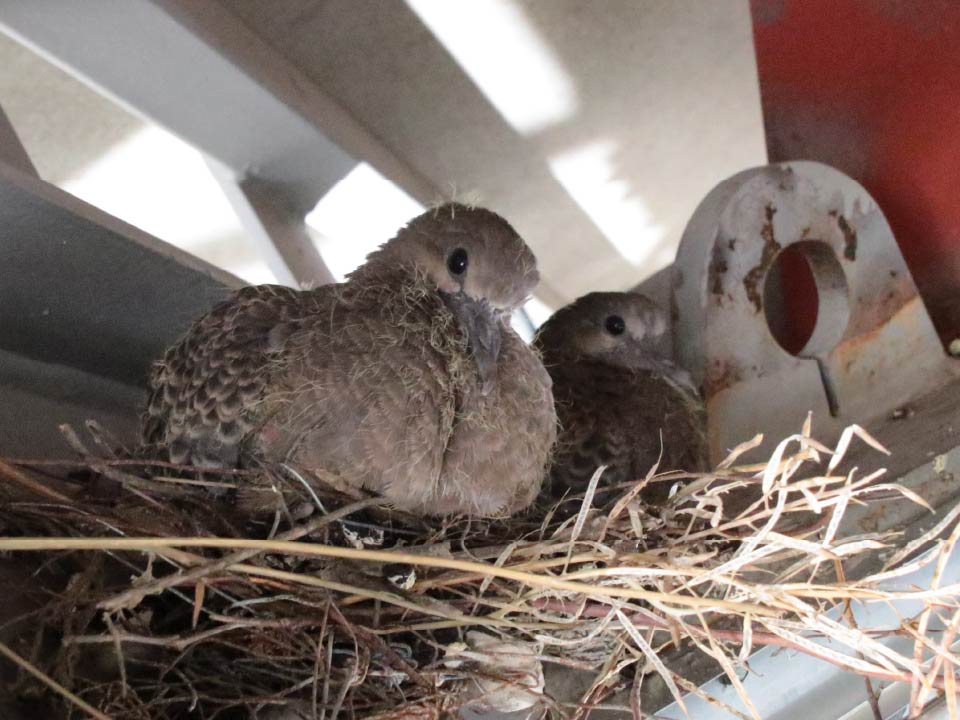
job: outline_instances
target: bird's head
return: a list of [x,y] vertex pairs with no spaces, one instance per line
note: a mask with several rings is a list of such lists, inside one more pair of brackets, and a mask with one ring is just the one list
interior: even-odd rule
[[649,367],[671,360],[671,343],[666,312],[658,305],[642,294],[629,292],[595,292],[586,295],[556,312],[538,331],[534,344],[550,362],[587,357],[626,367]]
[[412,270],[426,278],[442,295],[466,334],[481,378],[482,392],[487,395],[494,385],[502,331],[512,312],[526,301],[540,280],[534,254],[510,224],[500,216],[488,210],[455,203],[447,203],[424,213],[410,221],[397,235],[369,257],[366,266],[358,271],[358,276],[369,269],[400,268]]

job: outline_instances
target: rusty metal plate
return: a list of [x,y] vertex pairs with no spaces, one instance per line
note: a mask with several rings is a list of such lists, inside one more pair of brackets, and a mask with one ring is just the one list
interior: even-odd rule
[[[945,383],[957,375],[952,360],[945,355],[886,219],[872,198],[859,184],[836,170],[815,162],[792,162],[745,170],[717,186],[701,203],[684,232],[674,268],[674,337],[677,359],[702,386],[707,404],[711,455],[717,461],[731,447],[761,431],[768,439],[757,455],[769,453],[771,443],[798,430],[808,412],[813,411],[816,437],[830,442],[850,423],[864,424]],[[787,252],[804,259],[816,290],[808,336],[790,353],[775,335],[774,318],[792,298],[776,296],[779,274],[772,272]]]

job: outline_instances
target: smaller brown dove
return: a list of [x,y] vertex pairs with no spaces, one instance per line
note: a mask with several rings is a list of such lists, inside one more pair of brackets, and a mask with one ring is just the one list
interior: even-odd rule
[[[676,470],[699,471],[706,467],[705,419],[703,405],[688,375],[672,362],[666,312],[648,298],[638,293],[594,292],[557,311],[539,330],[534,341],[554,382],[553,390],[561,428],[551,473],[551,494],[582,493],[599,466],[608,466],[601,480],[606,485],[642,479],[659,460],[658,471]],[[650,501],[663,502],[669,489],[657,482],[644,495]]]
[[557,432],[549,376],[537,356],[509,326],[510,313],[528,298],[539,278],[534,255],[512,227],[492,211],[450,203],[413,219],[342,283],[305,291],[275,286],[245,287],[200,319],[154,368],[142,439],[178,463],[245,467],[259,463],[295,465],[320,477],[382,494],[400,508],[424,515],[507,515],[525,508],[537,497]]

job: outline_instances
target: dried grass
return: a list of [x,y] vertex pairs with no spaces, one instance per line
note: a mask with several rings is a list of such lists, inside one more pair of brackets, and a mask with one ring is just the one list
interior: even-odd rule
[[[655,473],[614,491],[598,489],[599,474],[574,510],[555,509],[505,521],[431,524],[389,512],[378,500],[344,495],[315,483],[305,489],[302,471],[206,471],[90,453],[74,433],[71,442],[86,455],[78,463],[14,460],[0,461],[0,553],[30,551],[38,580],[50,589],[44,601],[18,618],[0,617],[0,629],[18,629],[19,646],[0,648],[20,669],[17,692],[51,696],[64,712],[121,719],[260,717],[265,708],[285,708],[311,719],[441,717],[472,697],[468,688],[492,687],[491,670],[461,645],[471,631],[480,630],[531,652],[536,660],[597,673],[590,689],[574,707],[542,701],[544,713],[582,717],[621,689],[628,689],[633,715],[643,717],[642,678],[658,674],[682,707],[684,692],[703,692],[667,664],[668,650],[690,645],[714,659],[741,696],[748,717],[759,717],[739,678],[751,650],[767,644],[806,653],[866,678],[910,683],[912,712],[946,689],[951,717],[956,717],[954,644],[960,625],[957,587],[940,582],[960,532],[960,506],[924,535],[903,548],[893,534],[850,533],[843,520],[848,507],[881,502],[926,503],[908,489],[882,480],[882,473],[837,472],[854,437],[886,452],[860,428],[851,427],[832,450],[811,439],[809,422],[801,433],[782,441],[765,465],[736,465],[758,439],[737,448],[712,474]],[[857,627],[851,607],[905,600],[921,602],[922,612],[894,627],[866,631]],[[229,502],[229,487],[252,485],[276,496],[276,510],[253,523]],[[678,490],[664,509],[645,507],[639,490],[653,482],[677,483]],[[891,589],[891,582],[925,564],[934,567],[931,587]],[[396,563],[417,569],[415,583],[406,590],[384,579]],[[383,547],[353,546],[360,531],[383,537]],[[895,634],[909,639],[911,651],[903,654],[881,641]],[[502,681],[530,687],[529,677],[515,671]],[[927,632],[935,619],[946,629],[938,634]]]

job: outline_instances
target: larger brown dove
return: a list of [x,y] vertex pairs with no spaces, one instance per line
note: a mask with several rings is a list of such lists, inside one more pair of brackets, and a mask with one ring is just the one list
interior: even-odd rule
[[249,287],[241,290],[200,319],[154,368],[143,434],[145,442],[165,448],[172,462],[200,465],[246,466],[256,462],[289,463],[384,495],[399,508],[427,515],[469,514],[496,517],[525,509],[538,493],[557,430],[550,379],[537,356],[509,327],[509,314],[530,295],[539,278],[534,255],[510,225],[491,211],[451,203],[418,216],[373,254],[344,283],[303,291],[277,286]]
[[[606,484],[642,479],[659,459],[659,470],[703,470],[706,462],[705,426],[702,403],[688,376],[671,362],[667,318],[663,310],[645,296],[635,293],[597,292],[582,297],[555,313],[540,329],[534,341],[554,382],[553,388],[561,429],[551,475],[551,491],[556,497],[567,491],[582,492],[599,465],[609,466],[602,478]],[[653,500],[665,500],[666,491],[653,485],[646,497]]]

